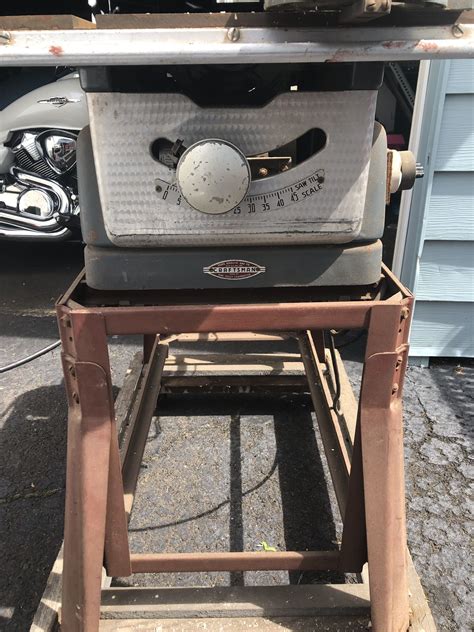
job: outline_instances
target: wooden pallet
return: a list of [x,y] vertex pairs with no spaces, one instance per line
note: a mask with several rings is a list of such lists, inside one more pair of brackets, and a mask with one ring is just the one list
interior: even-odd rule
[[[362,583],[352,584],[260,587],[180,588],[110,588],[110,578],[103,576],[103,601],[101,630],[158,632],[203,630],[214,632],[258,629],[264,632],[291,630],[295,632],[351,630],[367,630],[370,605],[367,572],[363,572]],[[268,390],[287,386],[294,390],[308,390],[302,359],[298,353],[284,352],[256,353],[241,355],[199,352],[168,356],[162,382],[164,391],[179,392],[190,389],[241,390],[248,391],[248,377],[252,376],[256,389]],[[50,632],[57,629],[60,612],[62,557],[62,547],[51,571],[31,628],[32,632]],[[412,632],[436,632],[436,626],[408,549],[407,552]],[[124,428],[133,406],[142,367],[141,354],[137,354],[132,361],[116,401],[117,428]],[[357,403],[341,358],[336,351],[336,358],[341,386],[340,402],[347,442],[351,444],[354,438],[357,410]],[[260,341],[283,341],[287,336],[243,334],[182,335],[177,337],[181,343]],[[333,371],[328,353],[327,366],[331,376]]]

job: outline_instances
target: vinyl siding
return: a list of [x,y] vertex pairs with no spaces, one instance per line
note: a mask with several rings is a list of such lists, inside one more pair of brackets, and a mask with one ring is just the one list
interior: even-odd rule
[[463,59],[461,60],[457,60],[453,63],[451,63],[448,80],[446,88],[446,93],[463,94],[474,93],[474,65],[472,59]]
[[431,63],[422,123],[419,159],[425,166],[425,180],[413,197],[408,228],[407,245],[402,268],[402,279],[414,289],[416,300],[410,343],[412,356],[474,357],[474,60],[455,60]]
[[444,357],[474,357],[474,303],[429,302],[417,301],[415,309],[410,339],[411,355],[427,357],[439,356]]
[[467,241],[463,242],[425,241],[420,263],[416,296],[418,300],[433,301],[474,301],[474,243]]
[[448,94],[446,96],[441,124],[439,142],[435,165],[435,170],[466,171],[474,171],[474,94]]
[[427,220],[425,240],[474,240],[474,172],[469,172],[434,172],[432,191],[427,206]]

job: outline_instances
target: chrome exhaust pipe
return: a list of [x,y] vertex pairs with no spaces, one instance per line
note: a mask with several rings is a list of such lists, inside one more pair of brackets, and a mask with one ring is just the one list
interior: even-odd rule
[[0,222],[2,220],[24,226],[26,231],[27,230],[47,232],[48,230],[53,231],[59,227],[60,225],[55,217],[45,220],[39,220],[32,217],[27,217],[14,213],[2,210],[0,210]]
[[72,235],[71,231],[65,227],[61,227],[58,231],[50,232],[35,230],[31,230],[0,225],[0,240],[6,240],[10,239],[15,240],[34,241],[38,240],[43,241],[63,241],[70,238]]

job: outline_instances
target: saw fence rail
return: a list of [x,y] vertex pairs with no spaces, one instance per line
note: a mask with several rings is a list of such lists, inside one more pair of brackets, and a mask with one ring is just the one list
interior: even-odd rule
[[[57,305],[57,312],[63,348],[63,362],[69,409],[65,535],[63,555],[61,626],[65,631],[110,629],[110,618],[165,621],[183,619],[183,629],[191,629],[189,618],[207,617],[245,620],[249,617],[298,617],[314,628],[318,616],[327,624],[367,625],[369,615],[374,631],[387,632],[416,627],[416,608],[408,604],[413,598],[413,574],[406,551],[401,396],[407,356],[407,339],[413,298],[384,267],[378,286],[332,290],[308,288],[297,292],[277,290],[260,304],[251,290],[229,294],[210,290],[194,295],[181,292],[179,302],[174,292],[122,293],[90,291],[81,275]],[[145,444],[153,415],[159,415],[159,393],[200,389],[226,393],[244,388],[249,389],[307,392],[311,397],[344,526],[340,549],[325,551],[234,552],[224,553],[130,553],[127,528]],[[332,570],[362,574],[368,560],[370,584],[344,584],[206,589],[157,589],[152,592],[140,589],[103,588],[103,564],[109,577],[123,577],[135,573],[217,570],[240,571],[266,569],[293,570]],[[249,365],[249,357],[233,357],[227,366],[225,354],[199,355],[185,362],[177,356],[167,360],[170,341],[230,340],[261,339],[261,335],[273,339],[283,335],[297,340],[301,354],[283,354],[277,358],[255,353]],[[343,368],[325,348],[323,329],[367,329],[367,347],[358,411],[354,405]],[[144,334],[144,360],[136,361],[114,410],[106,337],[130,333]],[[270,373],[260,370],[270,364]]]
[[72,16],[22,16],[0,17],[0,66],[56,66],[186,64],[298,63],[414,60],[474,57],[474,28],[472,11],[399,12],[394,8],[392,14],[373,24],[356,24],[345,27],[327,23],[327,17],[321,18],[304,15],[236,14],[166,15],[118,15],[98,16],[97,25]]

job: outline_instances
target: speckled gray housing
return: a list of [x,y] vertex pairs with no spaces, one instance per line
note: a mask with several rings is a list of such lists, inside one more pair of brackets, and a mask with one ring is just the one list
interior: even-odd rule
[[[273,245],[349,243],[359,236],[363,224],[376,98],[376,90],[307,93],[292,92],[280,95],[263,108],[201,108],[185,96],[177,94],[89,93],[87,97],[90,112],[92,141],[95,155],[101,155],[96,165],[105,231],[112,245],[127,247],[246,245],[264,244]],[[308,177],[318,169],[325,169],[324,185],[317,195],[271,212],[235,215],[231,212],[217,216],[207,216],[183,204],[179,206],[160,200],[155,190],[155,178],[173,182],[174,172],[155,160],[150,153],[150,142],[160,137],[174,140],[181,138],[186,146],[204,138],[222,138],[236,145],[247,155],[267,151],[291,141],[314,127],[323,129],[327,136],[326,148],[286,173],[252,183],[250,194],[266,193]]]

